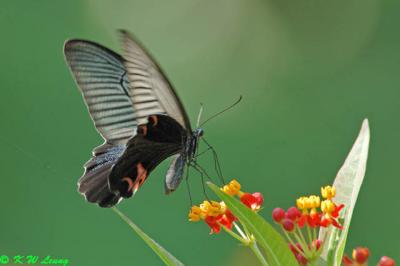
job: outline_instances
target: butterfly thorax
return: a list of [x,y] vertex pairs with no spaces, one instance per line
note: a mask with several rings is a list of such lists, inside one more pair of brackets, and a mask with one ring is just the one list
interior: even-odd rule
[[188,140],[187,151],[186,151],[188,155],[189,160],[194,160],[196,156],[197,151],[200,138],[203,136],[204,132],[205,131],[201,128],[198,128],[193,131],[191,136]]

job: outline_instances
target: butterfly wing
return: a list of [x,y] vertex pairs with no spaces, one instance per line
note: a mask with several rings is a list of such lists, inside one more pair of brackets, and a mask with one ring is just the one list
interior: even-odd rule
[[[145,125],[148,121],[148,117],[155,115],[165,115],[173,120],[169,122],[171,127],[163,131],[156,131],[160,135],[173,137],[177,136],[179,138],[177,143],[178,150],[173,147],[169,148],[170,141],[163,142],[164,148],[157,148],[155,142],[148,146],[148,152],[142,153],[150,153],[150,150],[157,150],[162,157],[153,156],[154,160],[149,164],[154,166],[171,155],[179,152],[183,155],[178,159],[172,161],[165,180],[165,192],[168,194],[177,188],[182,178],[184,166],[186,162],[185,149],[186,140],[191,132],[190,122],[183,106],[173,87],[160,67],[150,54],[130,33],[122,30],[121,33],[124,52],[124,63],[129,81],[132,89],[131,92],[132,101],[137,115],[137,121],[139,125]],[[143,183],[137,183],[137,177],[134,172],[131,177],[135,186],[130,192],[124,193],[128,187],[124,181],[124,189],[116,185],[110,185],[116,190],[129,196]],[[137,167],[138,161],[134,158],[133,152],[126,151],[126,161]],[[174,132],[170,128],[177,127],[176,122],[183,128]],[[134,142],[140,147],[139,139]],[[133,151],[137,152],[137,148],[132,148]],[[175,151],[170,153],[170,149]],[[126,167],[127,172],[130,167]],[[119,179],[114,177],[114,181]],[[147,171],[146,179],[149,172]],[[160,116],[162,122],[163,117]],[[149,134],[152,132],[148,130]]]
[[137,126],[136,117],[131,98],[129,94],[131,89],[127,77],[122,57],[108,49],[100,45],[93,42],[81,40],[70,40],[65,43],[64,50],[66,61],[69,66],[83,97],[96,128],[106,142],[93,150],[92,158],[84,165],[85,171],[83,175],[79,180],[78,187],[79,192],[83,194],[88,201],[98,203],[105,206],[110,205],[114,205],[118,201],[120,197],[111,192],[108,187],[108,177],[114,164],[123,153],[126,147],[126,143],[135,134]]
[[136,115],[130,95],[131,87],[128,80],[122,57],[107,48],[92,42],[80,40],[70,40],[65,43],[64,52],[66,60],[73,74],[77,84],[80,89],[92,119],[97,130],[108,143],[126,143],[134,134],[137,124]]
[[169,194],[177,189],[177,188],[182,180],[183,175],[185,166],[186,166],[186,155],[183,153],[176,155],[173,158],[166,175],[164,185],[165,194]]
[[110,207],[118,203],[121,198],[120,196],[110,191],[108,184],[109,175],[114,165],[126,149],[125,145],[111,145],[106,143],[98,147],[93,150],[93,157],[84,165],[85,171],[83,176],[78,180],[78,191],[90,202],[97,203],[103,207]]
[[[190,122],[182,104],[168,79],[154,59],[132,35],[125,31],[120,31],[121,33],[124,52],[125,65],[127,72],[128,78],[132,87],[132,100],[138,115],[138,124],[142,124],[146,123],[146,117],[155,114],[166,114],[176,120],[182,127],[191,132]],[[145,97],[143,93],[148,93]]]
[[[130,197],[144,181],[150,172],[164,159],[183,150],[185,141],[191,131],[190,124],[186,113],[172,86],[160,68],[145,49],[126,32],[122,32],[124,47],[126,54],[125,60],[114,52],[96,43],[82,40],[71,40],[66,42],[64,52],[68,64],[82,93],[90,114],[98,131],[105,140],[105,144],[95,149],[91,160],[85,164],[85,172],[78,183],[80,192],[91,202],[97,202],[100,206],[107,207],[114,205],[123,197]],[[163,130],[148,130],[147,137],[135,135],[138,125],[148,126],[148,117],[158,117],[153,115],[165,115],[171,118]]]
[[170,117],[165,115],[154,115],[149,117],[149,120],[147,124],[139,126],[137,135],[127,142],[127,147],[122,156],[114,166],[109,176],[109,184],[110,188],[115,194],[120,195],[125,198],[131,197],[145,181],[153,169],[161,162],[167,158],[183,150],[187,132],[177,121]]

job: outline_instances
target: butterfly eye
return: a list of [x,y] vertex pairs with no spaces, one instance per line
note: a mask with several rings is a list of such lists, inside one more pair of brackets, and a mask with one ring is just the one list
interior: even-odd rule
[[197,130],[199,132],[197,133],[199,137],[202,137],[204,134],[204,130],[200,128]]

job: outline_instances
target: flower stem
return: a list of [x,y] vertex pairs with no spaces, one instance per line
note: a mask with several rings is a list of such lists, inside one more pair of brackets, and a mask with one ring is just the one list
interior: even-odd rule
[[[246,225],[239,221],[241,224],[244,230],[246,235],[249,237],[251,236],[250,232],[249,231],[246,226]],[[236,224],[235,222],[234,224]]]
[[298,233],[298,234],[301,238],[303,244],[307,247],[307,242],[305,238],[301,229],[297,226],[296,225],[296,229]]
[[307,244],[304,239],[303,234],[302,236],[301,230],[299,234],[298,235],[295,231],[293,234],[297,242],[299,243],[303,250],[303,254],[304,253],[306,258],[309,259],[311,255],[309,252],[309,250]]
[[305,257],[306,257],[305,253],[297,247],[296,243],[293,240],[288,233],[284,230],[282,230],[284,233],[286,237],[289,241],[295,250],[299,253]]
[[243,245],[248,246],[249,244],[249,240],[246,238],[242,238],[242,237],[235,233],[231,230],[227,228],[223,225],[220,226],[229,234],[243,244]]
[[314,239],[313,239],[310,227],[308,225],[307,227],[307,231],[308,235],[309,243],[312,243]]
[[261,265],[265,266],[269,266],[269,265],[265,258],[258,247],[256,242],[254,239],[250,244],[249,246],[258,259],[260,261]]
[[243,239],[248,239],[248,235],[244,234],[243,232],[236,222],[233,222],[233,224],[235,227],[235,228],[241,236]]
[[317,266],[317,263],[315,259],[314,260],[310,260],[307,265],[310,266]]
[[313,238],[316,239],[317,239],[317,232],[315,226],[313,229]]

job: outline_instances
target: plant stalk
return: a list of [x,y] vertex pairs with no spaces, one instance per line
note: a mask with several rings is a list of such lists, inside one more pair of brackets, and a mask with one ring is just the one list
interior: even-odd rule
[[257,245],[257,244],[255,240],[252,240],[249,246],[258,259],[260,261],[261,265],[265,266],[269,266],[269,265],[264,256],[261,252]]

